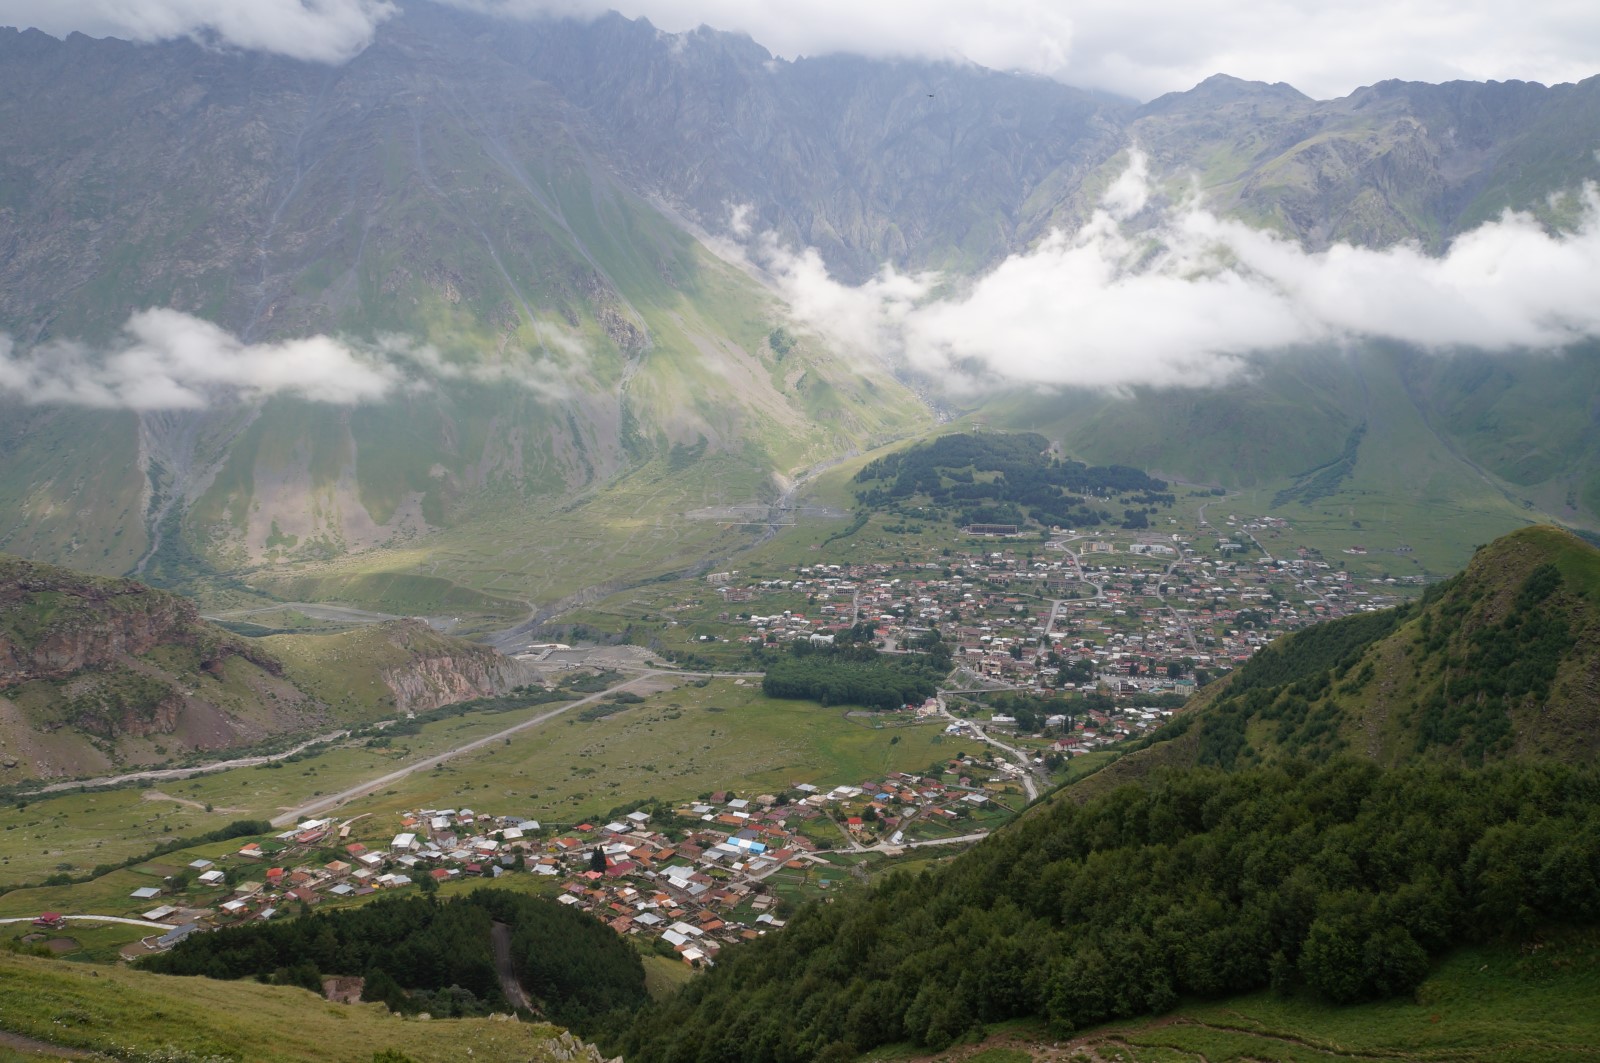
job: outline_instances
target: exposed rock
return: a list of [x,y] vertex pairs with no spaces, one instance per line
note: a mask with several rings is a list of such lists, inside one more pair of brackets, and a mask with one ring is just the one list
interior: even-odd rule
[[440,636],[420,620],[401,620],[385,626],[392,630],[391,639],[406,650],[407,655],[401,664],[380,670],[381,679],[393,692],[397,710],[403,713],[426,711],[446,705],[502,694],[525,681],[523,666],[491,649]]
[[0,689],[38,680],[65,679],[87,670],[115,665],[125,657],[142,655],[162,645],[181,644],[199,650],[202,668],[215,674],[226,657],[241,655],[275,675],[281,672],[280,662],[248,642],[201,621],[193,602],[131,580],[90,577],[64,569],[0,555]]

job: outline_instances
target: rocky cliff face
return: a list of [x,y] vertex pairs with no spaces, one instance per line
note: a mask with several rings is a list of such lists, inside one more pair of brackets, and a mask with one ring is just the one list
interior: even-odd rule
[[419,620],[405,620],[391,625],[391,638],[407,652],[401,663],[382,669],[379,674],[393,694],[396,708],[400,713],[425,711],[454,703],[499,695],[526,681],[517,662],[493,650],[454,640],[444,640]]
[[64,569],[0,555],[0,689],[34,681],[67,679],[85,671],[119,665],[125,658],[144,655],[162,645],[182,645],[198,651],[200,667],[215,673],[228,656],[241,655],[274,675],[282,671],[278,661],[245,641],[202,622],[192,602],[131,580],[89,577]]

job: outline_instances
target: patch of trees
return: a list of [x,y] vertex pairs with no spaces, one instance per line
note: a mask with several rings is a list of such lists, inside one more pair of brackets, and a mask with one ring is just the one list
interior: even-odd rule
[[1438,684],[1414,713],[1417,751],[1437,746],[1458,747],[1470,763],[1481,763],[1485,756],[1508,750],[1511,739],[1511,708],[1524,704],[1545,702],[1562,661],[1578,642],[1557,594],[1563,587],[1563,577],[1555,565],[1546,563],[1533,570],[1522,584],[1506,615],[1497,623],[1466,630],[1465,620],[1471,605],[1482,599],[1484,587],[1473,593],[1458,592],[1440,603],[1435,615],[1425,614],[1419,622],[1422,650],[1437,659]]
[[935,638],[928,653],[882,654],[869,644],[851,642],[815,646],[804,640],[793,642],[786,653],[757,652],[757,660],[765,670],[761,688],[766,697],[813,700],[827,706],[853,703],[870,709],[893,710],[907,704],[917,704],[933,696],[938,682],[950,669],[951,655],[947,645]]
[[510,928],[516,977],[549,1019],[590,1034],[601,1021],[616,1021],[645,1002],[642,967],[637,953],[602,923],[543,898],[481,888],[453,902],[442,903],[432,896],[378,899],[367,905],[268,923],[253,923],[188,937],[166,953],[145,957],[139,965],[159,973],[227,979],[244,978],[300,986],[320,993],[322,975],[364,976],[363,1000],[384,1002],[392,1011],[412,1014],[424,1011],[437,1017],[510,1012],[495,969],[491,932],[496,921]]
[[1274,495],[1273,508],[1279,508],[1292,501],[1307,505],[1335,493],[1352,474],[1356,464],[1359,447],[1368,425],[1363,421],[1350,431],[1340,455],[1331,461],[1295,475],[1296,484]]
[[1340,758],[1320,767],[1301,761],[1231,773],[1209,768],[1164,772],[1081,805],[1063,801],[1038,809],[942,869],[891,876],[875,887],[802,909],[781,933],[724,951],[716,968],[641,1016],[616,1048],[632,1063],[696,1063],[849,1058],[882,1044],[907,1041],[936,1052],[983,1025],[1025,1016],[1046,1019],[1060,1035],[1095,1023],[1167,1010],[1182,996],[1214,998],[1266,988],[1346,1003],[1411,993],[1427,975],[1431,959],[1461,943],[1519,936],[1551,924],[1593,924],[1600,912],[1600,772],[1592,766],[1506,764],[1478,770],[1430,764],[1386,771],[1368,762]]
[[855,476],[858,500],[868,508],[892,508],[920,498],[930,506],[948,511],[956,524],[1037,524],[1088,527],[1111,520],[1110,515],[1089,501],[1133,494],[1142,505],[1171,505],[1173,500],[1166,483],[1128,466],[1094,466],[1050,456],[1048,440],[1034,433],[950,435],[872,461]]

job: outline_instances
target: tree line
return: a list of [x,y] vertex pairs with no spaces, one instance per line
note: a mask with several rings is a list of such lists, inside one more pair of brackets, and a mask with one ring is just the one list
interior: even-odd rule
[[847,643],[814,646],[802,639],[790,644],[788,652],[774,653],[766,651],[756,654],[759,665],[765,669],[761,691],[770,698],[815,700],[825,706],[851,704],[879,710],[893,710],[907,704],[919,704],[933,696],[940,679],[950,670],[951,655],[947,646],[935,639],[929,653],[883,654],[867,643]]
[[[1113,519],[1109,513],[1091,504],[1090,499],[1129,495],[1141,505],[1173,505],[1174,498],[1165,482],[1129,466],[1094,466],[1050,456],[1048,440],[1034,433],[1011,434],[952,434],[879,458],[865,466],[854,478],[860,503],[871,508],[896,507],[920,496],[933,506],[950,509],[955,523],[1037,524],[1090,527]],[[1132,521],[1134,510],[1126,510],[1123,521]]]
[[622,1021],[645,1001],[642,964],[637,953],[603,923],[544,898],[483,888],[448,903],[431,896],[383,897],[360,907],[313,913],[268,923],[257,922],[188,937],[168,951],[141,959],[140,966],[158,973],[228,979],[251,977],[268,982],[301,986],[320,994],[323,975],[363,976],[363,1000],[382,1002],[399,1014],[426,1011],[436,1017],[512,1012],[495,969],[491,932],[497,921],[509,927],[517,979],[549,1020],[590,1035],[600,1026]]
[[1060,1034],[1105,1021],[1164,1011],[1184,996],[1219,997],[1270,987],[1346,1004],[1412,992],[1428,974],[1431,959],[1461,943],[1519,936],[1545,925],[1593,923],[1600,915],[1600,769],[1507,763],[1481,769],[1425,764],[1386,771],[1367,761],[1336,758],[1320,766],[1302,760],[1232,772],[1208,768],[1164,772],[1079,806],[1065,799],[1038,809],[941,870],[892,875],[878,886],[802,909],[782,933],[724,951],[717,967],[673,998],[645,1011],[615,1047],[632,1063],[770,1063],[851,1057],[880,1045],[905,1041],[936,1052],[984,1024],[1025,1016],[1044,1018]]

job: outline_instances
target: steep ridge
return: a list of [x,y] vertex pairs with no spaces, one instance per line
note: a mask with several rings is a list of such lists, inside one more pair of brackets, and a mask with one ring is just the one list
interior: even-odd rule
[[189,755],[260,743],[277,737],[359,723],[505,693],[528,679],[517,663],[493,650],[434,632],[421,620],[392,621],[341,634],[245,639],[201,619],[190,600],[128,579],[107,579],[0,554],[0,785],[44,777],[72,777],[161,764]]
[[290,683],[278,658],[253,643],[200,620],[192,602],[129,580],[104,579],[8,557],[0,557],[0,744],[7,783],[35,776],[100,773],[122,764],[151,764],[185,753],[252,743],[278,733],[308,729],[327,720],[322,706]]
[[1537,525],[1481,547],[1464,573],[1434,588],[1416,605],[1317,625],[1273,643],[1230,677],[1201,693],[1178,719],[1121,759],[1065,794],[1082,800],[1161,768],[1209,765],[1229,769],[1301,758],[1317,762],[1351,754],[1392,766],[1421,758],[1471,766],[1504,759],[1589,763],[1600,747],[1600,551],[1561,529]]
[[[237,406],[218,396],[212,409],[99,413],[6,407],[0,446],[13,458],[0,491],[16,518],[7,540],[34,556],[171,581],[196,572],[329,559],[414,542],[492,514],[549,512],[549,501],[591,497],[652,460],[721,458],[718,482],[751,497],[775,491],[769,482],[921,420],[921,404],[885,372],[843,365],[818,343],[767,344],[780,315],[770,294],[710,254],[623,181],[584,116],[523,67],[488,55],[469,32],[433,25],[421,11],[398,21],[361,57],[335,70],[261,56],[219,55],[188,44],[149,46],[0,32],[0,63],[6,70],[7,216],[44,220],[17,227],[19,245],[1,266],[0,326],[23,347],[50,340],[112,345],[131,312],[162,305],[214,322],[251,343],[323,332],[344,337],[413,379],[386,401],[350,407],[283,398]],[[38,444],[53,423],[75,427],[54,450]]]

